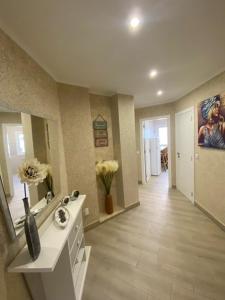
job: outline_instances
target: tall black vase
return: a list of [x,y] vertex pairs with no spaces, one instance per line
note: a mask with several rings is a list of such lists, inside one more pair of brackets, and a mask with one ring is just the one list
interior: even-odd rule
[[37,227],[35,219],[33,215],[30,211],[28,199],[26,196],[25,198],[23,198],[24,205],[26,216],[24,223],[24,227],[29,254],[34,262],[38,257],[40,253],[41,249],[40,241]]

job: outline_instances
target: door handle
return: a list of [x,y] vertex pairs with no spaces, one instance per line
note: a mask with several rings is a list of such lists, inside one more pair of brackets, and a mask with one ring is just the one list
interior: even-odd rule
[[180,152],[177,152],[177,158],[180,158]]

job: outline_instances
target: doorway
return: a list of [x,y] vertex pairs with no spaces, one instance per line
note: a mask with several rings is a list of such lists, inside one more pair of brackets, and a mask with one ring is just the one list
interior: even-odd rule
[[192,107],[182,111],[175,114],[175,127],[176,149],[176,186],[179,191],[183,194],[194,204],[194,108]]
[[170,133],[170,115],[166,116],[162,116],[140,120],[140,138],[141,160],[142,184],[146,184],[152,181],[161,183],[170,187],[172,186],[171,179],[171,156]]
[[[24,208],[21,200],[24,196],[24,188],[19,179],[18,174],[18,168],[21,164],[25,157],[25,148],[23,127],[22,124],[8,124],[2,124],[2,132],[1,134],[3,139],[0,146],[3,149],[2,154],[0,166],[1,171],[1,175],[4,185],[7,200],[12,212],[13,212],[12,216],[13,222],[24,214]],[[29,197],[29,190],[28,195]]]

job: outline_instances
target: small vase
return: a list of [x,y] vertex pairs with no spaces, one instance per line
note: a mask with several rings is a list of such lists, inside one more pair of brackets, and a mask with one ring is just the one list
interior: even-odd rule
[[23,199],[26,216],[24,223],[24,227],[27,244],[30,256],[34,262],[38,257],[40,253],[41,249],[40,241],[37,227],[35,219],[33,215],[30,211],[28,200],[28,198],[27,197],[23,198]]
[[105,196],[105,209],[107,214],[112,214],[113,212],[113,205],[112,196],[109,194]]

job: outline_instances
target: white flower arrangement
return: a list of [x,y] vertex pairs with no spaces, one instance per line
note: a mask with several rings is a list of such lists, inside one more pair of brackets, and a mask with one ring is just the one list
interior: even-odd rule
[[37,185],[42,182],[43,182],[46,177],[47,177],[49,170],[49,166],[45,164],[42,164],[35,158],[31,159],[26,159],[18,169],[18,175],[20,179],[21,183],[27,183],[27,185]]
[[113,160],[109,160],[107,161],[100,161],[96,163],[96,172],[97,176],[99,176],[105,188],[106,192],[107,196],[108,195],[110,194],[111,186],[114,175],[118,170],[119,166],[117,161]]

